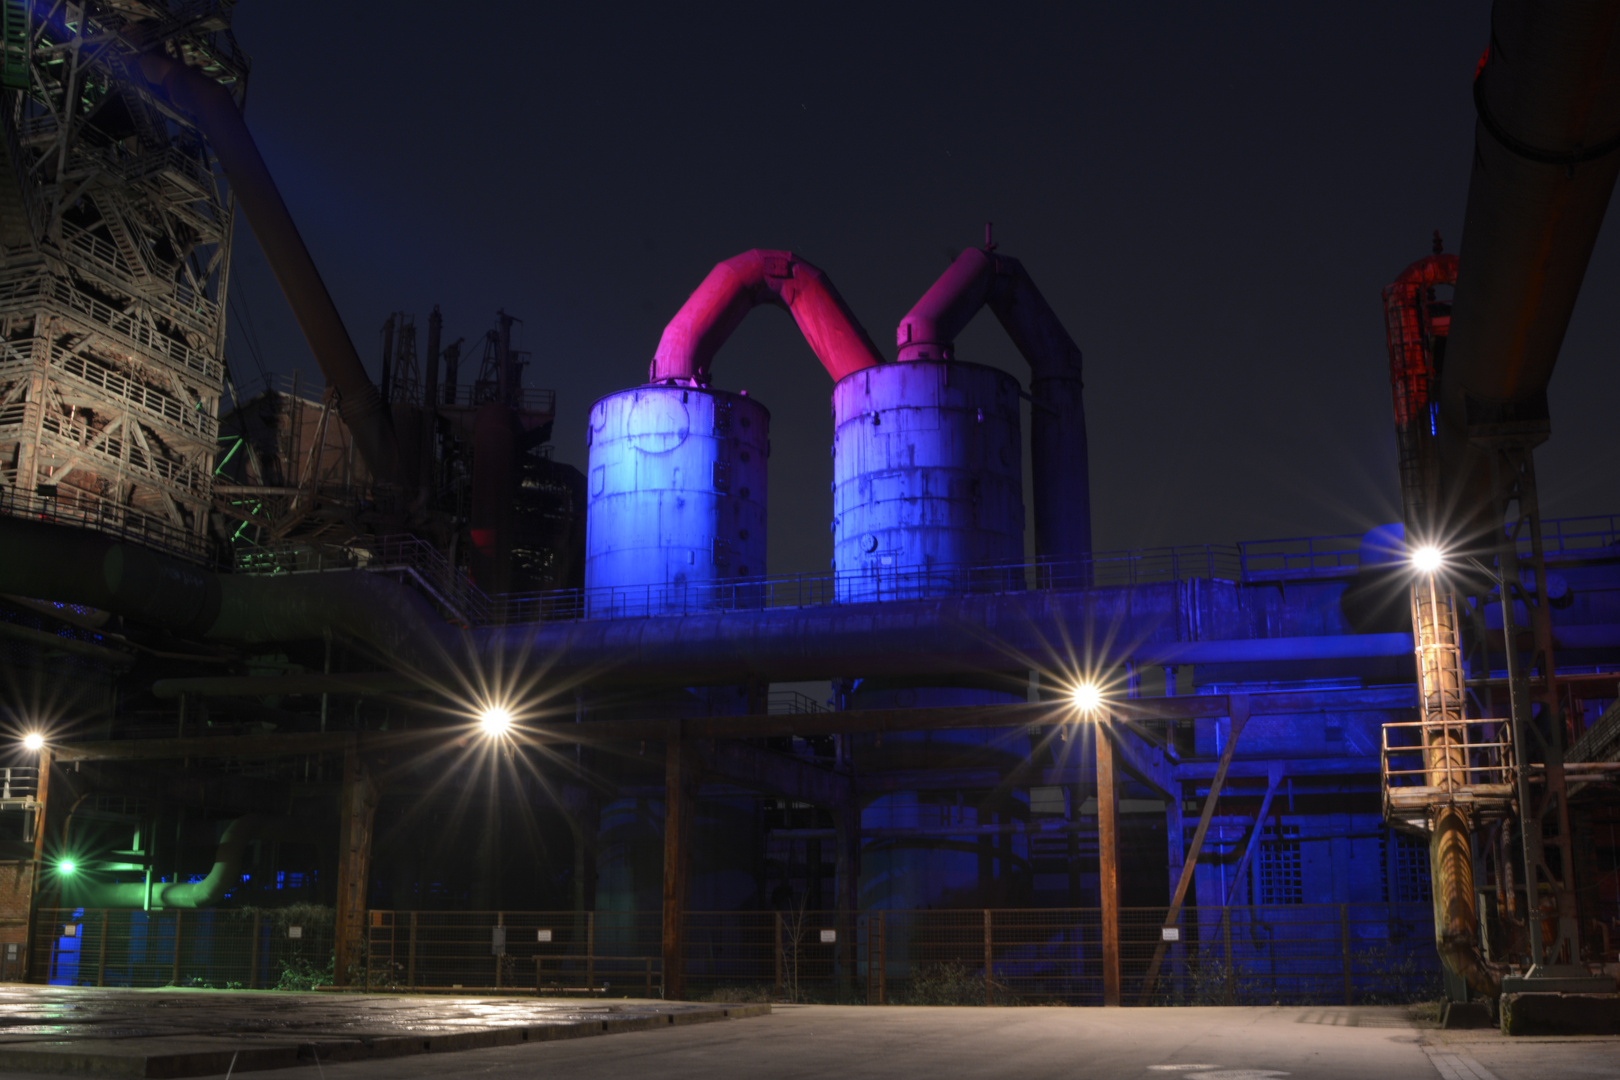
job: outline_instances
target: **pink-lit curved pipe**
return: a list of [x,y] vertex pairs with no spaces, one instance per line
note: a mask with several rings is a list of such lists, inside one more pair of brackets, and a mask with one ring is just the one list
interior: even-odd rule
[[713,357],[751,310],[762,303],[783,307],[791,314],[807,342],[835,382],[858,370],[886,362],[823,271],[790,252],[754,249],[717,264],[666,327],[649,369],[649,383],[673,379],[705,383]]
[[1082,353],[1019,261],[982,249],[967,249],[943,273],[896,327],[900,361],[953,360],[954,340],[982,307],[989,307],[1031,368],[1030,394],[1035,405],[1031,417],[1033,503],[1037,558],[1080,564],[1086,574],[1091,545],[1087,439],[1083,400]]

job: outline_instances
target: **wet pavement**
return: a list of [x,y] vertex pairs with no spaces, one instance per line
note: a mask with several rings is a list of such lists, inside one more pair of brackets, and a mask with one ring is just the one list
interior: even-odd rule
[[170,989],[160,990],[96,989],[0,984],[0,1076],[26,1073],[148,1077],[199,1076],[521,1044],[661,1028],[765,1014],[769,1006],[735,1006],[643,1000],[597,1000],[431,995],[398,996]]

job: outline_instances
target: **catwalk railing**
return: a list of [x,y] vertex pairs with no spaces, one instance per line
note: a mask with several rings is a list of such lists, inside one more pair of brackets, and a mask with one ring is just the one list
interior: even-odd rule
[[[694,912],[687,915],[684,974],[691,997],[769,996],[779,1000],[905,1004],[1101,1003],[1100,911],[1092,908],[869,911],[852,916],[810,911]],[[1331,904],[1184,909],[1148,1004],[1394,1003],[1432,998],[1441,988],[1429,904]],[[349,974],[354,988],[657,996],[663,984],[659,912],[441,912],[371,911],[364,959]],[[289,937],[293,921],[272,911],[151,912],[40,911],[30,978],[65,985],[148,986],[181,985],[305,988],[331,976],[331,921],[318,925],[303,915],[302,938]],[[1133,907],[1122,912],[1122,975],[1126,1002],[1138,1004],[1167,910]]]
[[[1360,534],[1341,535],[1098,553],[1083,560],[978,565],[872,566],[850,571],[722,579],[699,583],[634,585],[488,596],[433,548],[409,535],[378,537],[336,548],[241,549],[235,562],[240,572],[267,574],[360,569],[394,573],[421,589],[454,621],[476,624],[509,624],[676,615],[958,596],[963,594],[1128,587],[1203,579],[1246,584],[1350,577],[1358,570]],[[1620,517],[1609,515],[1546,522],[1548,558],[1555,560],[1599,556],[1620,549]]]

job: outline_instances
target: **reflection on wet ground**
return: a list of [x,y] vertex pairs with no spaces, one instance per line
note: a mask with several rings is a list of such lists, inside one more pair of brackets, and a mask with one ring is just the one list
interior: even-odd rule
[[[397,996],[175,989],[157,990],[101,989],[0,984],[0,1068],[72,1072],[100,1071],[117,1062],[128,1075],[201,1075],[224,1070],[221,1057],[237,1059],[237,1071],[294,1063],[294,1059],[337,1060],[576,1037],[754,1015],[769,1009],[628,999],[609,1002],[509,997],[403,995]],[[137,1058],[165,1064],[136,1067]]]

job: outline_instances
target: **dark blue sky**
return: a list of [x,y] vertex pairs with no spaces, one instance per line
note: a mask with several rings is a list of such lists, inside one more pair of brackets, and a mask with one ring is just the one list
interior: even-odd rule
[[[444,309],[448,338],[479,338],[499,306],[524,319],[520,343],[535,352],[529,382],[558,390],[557,457],[584,466],[584,416],[595,397],[640,382],[663,325],[715,262],[752,247],[792,248],[827,271],[880,347],[893,356],[893,327],[961,247],[977,243],[991,218],[1003,252],[1020,257],[1085,352],[1096,546],[1100,549],[1356,531],[1397,516],[1397,477],[1379,291],[1441,231],[1457,250],[1474,128],[1469,82],[1488,30],[1486,2],[1317,4],[829,3],[428,4],[250,0],[236,9],[237,35],[254,60],[248,119],[363,354],[375,369],[379,327],[389,311]],[[824,569],[830,550],[829,381],[785,314],[767,308],[750,318],[714,364],[717,385],[749,391],[773,411],[771,572]],[[1551,393],[1555,435],[1538,459],[1548,514],[1620,512],[1620,453],[1614,433],[1620,256],[1609,227],[1599,245]],[[252,312],[258,346],[271,368],[317,370],[246,228],[241,231],[233,287]],[[1029,374],[993,319],[982,314],[959,344],[959,357]],[[228,352],[243,382],[255,369],[236,322]]]

